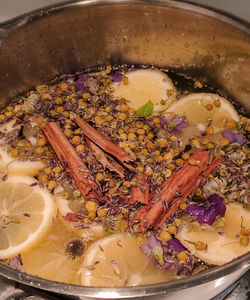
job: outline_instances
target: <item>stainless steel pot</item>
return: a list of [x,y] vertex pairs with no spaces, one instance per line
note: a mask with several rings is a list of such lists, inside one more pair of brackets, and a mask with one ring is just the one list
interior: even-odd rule
[[[83,1],[73,1],[32,12],[4,23],[0,24],[0,104],[2,108],[10,97],[40,83],[46,82],[63,73],[70,73],[98,65],[127,63],[132,64],[148,64],[176,70],[206,82],[210,85],[223,91],[240,103],[249,111],[250,107],[250,32],[249,25],[235,18],[201,7],[182,1],[160,0],[87,0]],[[0,274],[6,278],[39,288],[63,294],[95,298],[130,298],[152,296],[156,298],[178,299],[185,294],[188,300],[188,292],[194,288],[209,289],[212,298],[214,287],[224,288],[247,270],[250,265],[250,253],[241,257],[223,266],[215,268],[202,274],[176,281],[140,287],[118,288],[99,288],[75,286],[49,281],[22,273],[0,263]],[[192,300],[196,299],[193,293]]]

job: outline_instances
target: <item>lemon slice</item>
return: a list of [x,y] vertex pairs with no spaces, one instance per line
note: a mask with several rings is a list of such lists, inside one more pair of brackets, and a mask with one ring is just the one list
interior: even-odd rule
[[218,131],[227,120],[233,120],[238,123],[239,119],[239,116],[231,103],[226,99],[216,94],[208,93],[194,93],[183,97],[171,105],[167,110],[167,112],[172,112],[181,116],[185,115],[188,121],[195,123],[200,131],[204,131],[210,123],[214,127],[214,132]]
[[102,223],[93,222],[89,224],[86,224],[86,228],[80,228],[78,222],[74,222],[66,220],[65,219],[64,217],[69,213],[75,213],[79,212],[82,206],[82,205],[78,199],[67,199],[59,195],[56,195],[55,198],[57,205],[59,214],[62,218],[62,222],[69,230],[74,231],[74,232],[77,236],[82,237],[84,238],[86,235],[93,239],[98,239],[103,237],[104,235],[104,228]]
[[14,130],[17,130],[18,133],[19,128],[20,130],[21,125],[17,124],[17,119],[14,119],[10,120],[11,121],[5,123],[0,126],[0,132],[1,132],[5,133],[10,132]]
[[48,192],[42,188],[38,186],[36,181],[30,177],[20,176],[8,176],[7,181],[1,181],[0,186],[0,258],[9,258],[19,253],[28,249],[32,246],[47,232],[56,213],[54,200]]
[[29,161],[31,160],[24,161],[20,161],[11,157],[1,146],[0,149],[0,173],[4,174],[13,175],[18,175],[35,176],[37,175],[40,169],[44,167],[44,164],[40,161]]
[[[218,229],[209,226],[205,227],[203,226],[198,230],[193,230],[189,224],[185,223],[185,224],[178,233],[177,236],[183,245],[195,255],[206,262],[210,264],[221,265],[226,263],[250,251],[250,243],[246,246],[240,245],[240,241],[237,237],[241,230],[241,223],[243,217],[243,226],[250,229],[250,215],[248,210],[244,209],[242,205],[236,203],[226,204],[225,223],[222,228]],[[194,245],[186,241],[196,242],[201,241],[207,244],[207,250],[196,250]]]
[[150,100],[155,106],[155,110],[162,109],[166,109],[175,98],[176,96],[176,90],[170,78],[164,73],[158,70],[152,69],[136,69],[138,70],[129,71],[124,74],[128,80],[127,82],[114,83],[113,86],[114,90],[112,95],[116,98],[125,98],[128,102],[129,106],[136,110],[145,104]]
[[[79,267],[82,263],[84,247],[78,237],[71,231],[66,229],[59,218],[56,218],[54,224],[51,229],[37,245],[31,250],[22,254],[23,268],[27,273],[50,280],[74,284],[80,284],[80,277],[78,273]],[[75,254],[79,254],[74,257],[67,252],[67,245],[75,243]]]
[[139,248],[140,244],[138,243],[136,238],[126,233],[120,234],[117,233],[99,240],[94,243],[88,248],[83,262],[83,266],[80,271],[81,275],[81,284],[88,286],[107,286],[111,287],[116,286],[133,286],[166,281],[171,279],[173,274],[168,271],[157,269],[151,261],[143,254]]
[[72,198],[68,199],[63,196],[59,194],[54,196],[57,204],[59,214],[62,216],[66,216],[67,213],[74,213],[78,212],[81,208],[82,207],[82,203],[77,199]]

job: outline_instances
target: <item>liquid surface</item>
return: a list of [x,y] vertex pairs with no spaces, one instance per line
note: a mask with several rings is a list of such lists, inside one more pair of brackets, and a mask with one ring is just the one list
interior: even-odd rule
[[[221,265],[249,251],[250,224],[248,183],[249,165],[249,155],[248,138],[250,127],[249,119],[239,113],[231,101],[203,87],[200,82],[185,79],[178,75],[147,67],[122,66],[116,67],[108,66],[89,72],[64,76],[50,85],[40,85],[23,95],[13,98],[0,115],[0,170],[1,174],[0,221],[0,235],[5,237],[0,242],[0,259],[15,268],[46,279],[68,283],[92,286],[136,286],[173,280],[204,271],[216,265]],[[180,79],[186,81],[188,89],[180,88]],[[22,211],[17,210],[19,203],[23,203]]]

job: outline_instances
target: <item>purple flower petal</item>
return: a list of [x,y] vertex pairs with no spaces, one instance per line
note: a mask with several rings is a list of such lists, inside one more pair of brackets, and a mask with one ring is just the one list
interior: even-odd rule
[[246,140],[243,135],[242,133],[235,133],[235,141],[240,145],[244,144],[246,141]]
[[217,215],[221,216],[222,217],[225,215],[226,207],[224,203],[219,203],[221,204],[217,204],[215,208],[216,210]]
[[164,260],[163,255],[164,254],[162,246],[160,242],[161,241],[158,241],[154,235],[155,234],[150,234],[148,238],[148,244],[151,248],[152,249],[152,253],[158,264],[162,265],[164,264]]
[[157,247],[161,247],[161,243],[156,239],[155,235],[151,233],[148,238],[148,245],[152,248]]
[[20,262],[17,256],[16,256],[10,259],[10,266],[13,268],[18,269],[19,265],[20,267]]
[[235,139],[234,133],[227,129],[225,131],[224,129],[221,133],[222,136],[230,141],[230,143],[232,143],[236,140]]
[[139,247],[142,252],[146,255],[148,256],[146,257],[149,257],[151,253],[152,249],[148,244],[143,244]]
[[186,116],[180,116],[176,115],[172,118],[171,122],[173,122],[177,125],[176,126],[173,130],[173,132],[179,135],[181,135],[183,133],[182,129],[185,128],[186,128],[190,125],[189,124],[186,120]]
[[148,244],[144,244],[140,246],[140,250],[149,257],[152,255],[153,255],[154,261],[155,264],[161,267],[164,263],[164,251],[161,242],[157,240],[155,236],[151,233],[148,238]]
[[161,128],[165,130],[166,132],[168,129],[168,122],[165,116],[160,116],[159,119],[160,117],[160,122]]
[[15,269],[25,272],[24,268],[22,266],[23,263],[22,262],[21,256],[19,253],[18,256],[16,256],[10,259],[10,266]]
[[174,263],[166,262],[162,265],[162,267],[160,268],[171,271],[175,271],[176,269],[176,265]]
[[232,143],[236,142],[240,145],[244,144],[246,141],[242,133],[234,133],[227,129],[221,132],[222,136],[230,141],[230,143]]
[[177,275],[185,275],[186,273],[186,267],[185,269],[184,265],[180,264],[177,266]]
[[214,204],[214,206],[216,210],[217,215],[222,216],[224,216],[225,215],[226,207],[223,201],[223,198],[216,194],[213,194],[208,197],[208,201],[213,204]]
[[212,225],[215,220],[217,216],[224,216],[225,214],[226,207],[224,203],[223,202],[223,198],[216,194],[213,194],[208,197],[208,200],[201,205],[196,204],[192,204],[187,207],[186,212],[190,214],[190,215],[194,215],[197,216],[197,221],[201,224],[205,224]]
[[149,258],[151,257],[156,267],[167,270],[172,271],[176,271],[179,269],[180,273],[186,273],[190,272],[190,266],[192,266],[193,260],[192,255],[187,252],[188,257],[187,261],[183,262],[179,262],[176,258],[177,253],[182,251],[186,251],[185,247],[181,244],[179,240],[175,239],[171,239],[167,244],[165,243],[162,244],[155,236],[154,234],[150,234],[148,238],[148,244],[144,244],[140,246],[140,250]]
[[196,204],[191,204],[186,208],[186,212],[191,215],[195,215],[196,216],[204,214],[204,207]]
[[75,82],[74,81],[74,76],[73,75],[69,75],[66,80],[66,82],[71,83]]
[[167,245],[169,249],[173,251],[178,253],[179,252],[186,250],[185,248],[178,239],[173,239],[169,240],[169,241]]
[[217,194],[211,194],[210,196],[209,194],[208,201],[211,203],[216,204],[223,203],[223,198]]
[[176,114],[177,115],[173,115],[175,116],[171,119],[171,122],[175,123],[176,126],[181,124],[181,123],[185,121],[186,117],[184,116],[180,116]]
[[85,268],[92,271],[93,270],[95,270],[95,266],[101,262],[99,261],[95,261],[92,265],[86,266],[82,266]]
[[167,120],[165,116],[160,116],[160,122],[161,128],[165,130],[166,131],[175,133],[180,135],[184,132],[182,130],[183,128],[187,128],[189,125],[189,124],[186,120],[186,116],[180,116],[176,114],[177,115],[174,115],[170,121]]
[[204,214],[200,215],[197,216],[197,221],[201,224],[205,224],[212,225],[216,218],[216,211],[214,207],[211,207],[211,208],[204,212]]
[[112,78],[114,82],[121,82],[122,80],[122,74],[120,74],[117,70],[113,75],[112,73]]
[[81,74],[78,78],[74,83],[75,87],[76,86],[78,90],[82,91],[86,89],[87,85],[88,78],[88,74]]

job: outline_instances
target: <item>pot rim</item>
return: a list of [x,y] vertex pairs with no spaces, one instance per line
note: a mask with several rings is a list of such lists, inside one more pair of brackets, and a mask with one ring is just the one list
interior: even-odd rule
[[0,275],[6,278],[32,287],[49,291],[61,294],[107,299],[126,298],[147,296],[162,295],[170,293],[175,291],[193,287],[199,285],[200,285],[227,275],[241,269],[242,273],[250,269],[250,252],[222,266],[218,266],[203,273],[180,279],[172,281],[155,284],[138,286],[120,287],[112,288],[114,287],[92,287],[68,284],[44,279],[39,277],[27,274],[22,272],[0,262]]
[[244,33],[250,34],[250,22],[247,21],[235,15],[225,11],[204,4],[200,4],[193,2],[189,0],[61,0],[63,1],[56,4],[48,5],[28,12],[17,16],[3,22],[0,22],[0,40],[1,38],[1,33],[7,30],[13,29],[17,26],[21,26],[31,22],[36,19],[45,17],[53,14],[65,9],[76,6],[88,6],[111,5],[115,5],[128,4],[132,5],[139,4],[143,5],[143,4],[155,6],[163,6],[179,8],[185,10],[197,13],[214,18],[221,19],[219,20],[235,27],[240,30],[246,32]]
[[[107,287],[89,287],[62,283],[41,278],[24,273],[0,262],[0,275],[8,279],[30,286],[52,292],[70,295],[109,299],[162,295],[179,290],[200,285],[219,278],[241,269],[247,271],[250,267],[250,252],[222,266],[218,266],[212,269],[196,275],[173,281],[141,286],[113,288]],[[32,22],[37,19],[45,17],[76,6],[87,6],[133,4],[142,5],[147,5],[173,7],[193,12],[217,19],[234,27],[250,35],[250,23],[223,11],[204,5],[199,5],[191,1],[181,0],[69,0],[54,5],[50,5],[21,15],[6,21],[0,24],[0,41],[10,31],[18,27]]]

